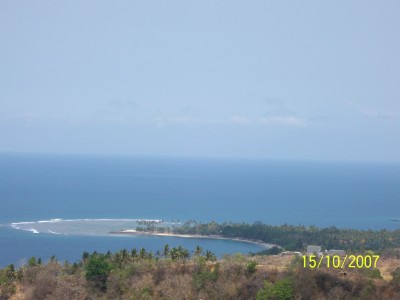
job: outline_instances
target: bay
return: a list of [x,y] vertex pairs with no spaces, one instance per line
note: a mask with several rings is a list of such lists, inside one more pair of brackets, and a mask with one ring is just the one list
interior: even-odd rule
[[252,223],[258,221],[269,224],[298,224],[322,226],[332,226],[362,229],[399,229],[400,223],[392,221],[400,218],[399,202],[400,198],[400,165],[380,163],[268,161],[245,160],[170,158],[19,154],[0,154],[0,265],[19,262],[33,255],[45,258],[55,255],[61,259],[75,260],[80,258],[82,251],[105,251],[123,248],[142,247],[154,251],[161,250],[165,243],[178,244],[193,250],[197,244],[205,245],[219,255],[227,253],[256,251],[260,249],[253,245],[240,242],[157,237],[114,237],[99,235],[60,235],[48,233],[37,234],[12,228],[10,223],[57,219],[161,219],[173,222],[192,220],[203,222],[215,221],[222,222],[228,221]]

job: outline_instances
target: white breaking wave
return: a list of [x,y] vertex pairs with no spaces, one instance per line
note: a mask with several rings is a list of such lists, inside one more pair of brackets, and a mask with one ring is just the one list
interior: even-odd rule
[[159,223],[164,221],[161,219],[106,219],[108,218],[96,219],[84,218],[82,219],[61,219],[62,221],[67,222],[74,222],[78,221],[89,222],[136,222],[143,221],[150,222],[154,222]]
[[166,224],[169,226],[175,224],[171,222],[165,222],[160,219],[142,219],[136,218],[126,219],[101,218],[101,219],[90,218],[72,219],[53,218],[48,220],[43,220],[24,222],[15,222],[8,225],[15,229],[29,231],[33,233],[69,234],[86,235],[107,235],[111,232],[129,229],[135,229],[140,224],[148,222],[156,225],[163,226]]
[[19,225],[30,224],[34,224],[37,222],[28,221],[30,222],[18,222],[10,223],[13,225]]
[[58,234],[62,234],[60,233],[49,230],[47,231],[50,233],[60,235]]
[[58,218],[56,219],[45,220],[37,221],[37,223],[51,223],[60,222],[64,219]]

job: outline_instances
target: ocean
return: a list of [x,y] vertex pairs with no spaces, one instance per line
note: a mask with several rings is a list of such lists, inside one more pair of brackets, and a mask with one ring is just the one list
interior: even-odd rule
[[73,262],[79,259],[84,251],[96,251],[100,252],[143,247],[154,252],[162,249],[167,242],[171,247],[181,245],[192,251],[198,244],[220,256],[237,252],[246,253],[261,250],[258,246],[237,241],[140,236],[113,236],[107,233],[112,229],[125,229],[136,219],[161,219],[168,222],[181,223],[187,220],[229,222],[260,222],[277,225],[281,224],[329,226],[363,229],[385,229],[392,230],[400,228],[400,164],[376,163],[310,162],[215,159],[163,158],[68,155],[0,154],[0,267],[12,263],[20,265],[32,256],[40,256],[45,260],[54,254],[58,259]]

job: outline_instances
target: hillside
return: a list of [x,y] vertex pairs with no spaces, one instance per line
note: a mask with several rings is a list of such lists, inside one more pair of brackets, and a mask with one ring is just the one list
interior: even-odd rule
[[187,255],[189,251],[180,247],[169,249],[167,245],[162,254],[156,256],[143,250],[130,252],[126,250],[111,254],[84,253],[82,260],[74,264],[58,262],[55,258],[44,264],[32,257],[27,265],[17,269],[10,266],[0,271],[1,293],[0,299],[361,299],[400,299],[400,258],[380,257],[376,269],[338,269],[322,267],[318,269],[304,268],[301,257],[293,255],[245,256],[239,254],[225,257],[217,261],[211,253],[197,247],[191,258]]

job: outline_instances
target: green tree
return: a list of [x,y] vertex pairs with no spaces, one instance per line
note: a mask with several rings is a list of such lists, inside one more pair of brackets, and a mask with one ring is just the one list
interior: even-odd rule
[[209,250],[207,250],[205,256],[207,261],[216,261],[216,256]]
[[103,290],[107,289],[106,288],[106,281],[111,269],[111,266],[104,255],[100,254],[95,254],[97,255],[91,255],[89,258],[85,267],[85,271],[86,271],[85,275],[87,280],[92,282]]
[[167,243],[164,247],[163,254],[165,259],[169,254],[170,250],[170,249],[168,244]]
[[178,259],[179,257],[178,249],[174,247],[170,250],[170,255],[172,260],[174,261]]
[[185,260],[186,259],[190,257],[190,253],[188,249],[186,249],[181,246],[179,246],[177,250],[178,250],[178,258]]
[[251,261],[247,264],[246,269],[246,273],[250,275],[250,274],[254,274],[256,272],[257,262],[255,261]]
[[203,253],[203,249],[198,245],[199,246],[196,246],[194,253],[195,256],[199,256]]
[[294,296],[293,295],[293,284],[291,280],[287,278],[280,280],[273,284],[267,281],[265,281],[263,289],[258,292],[257,295],[257,300],[292,300]]
[[142,247],[140,250],[139,255],[140,259],[143,260],[147,257],[147,253],[145,249],[145,248]]
[[35,257],[33,255],[28,261],[28,265],[32,267],[37,265],[37,262]]
[[5,270],[6,277],[10,280],[15,279],[16,277],[16,272],[15,268],[13,264],[10,264]]
[[85,261],[89,258],[90,254],[86,251],[84,251],[82,256],[82,260]]
[[134,247],[131,251],[131,257],[134,262],[137,257],[137,249],[135,248]]
[[124,265],[126,265],[129,261],[130,257],[129,253],[127,249],[123,249],[120,251],[121,255],[121,260]]

